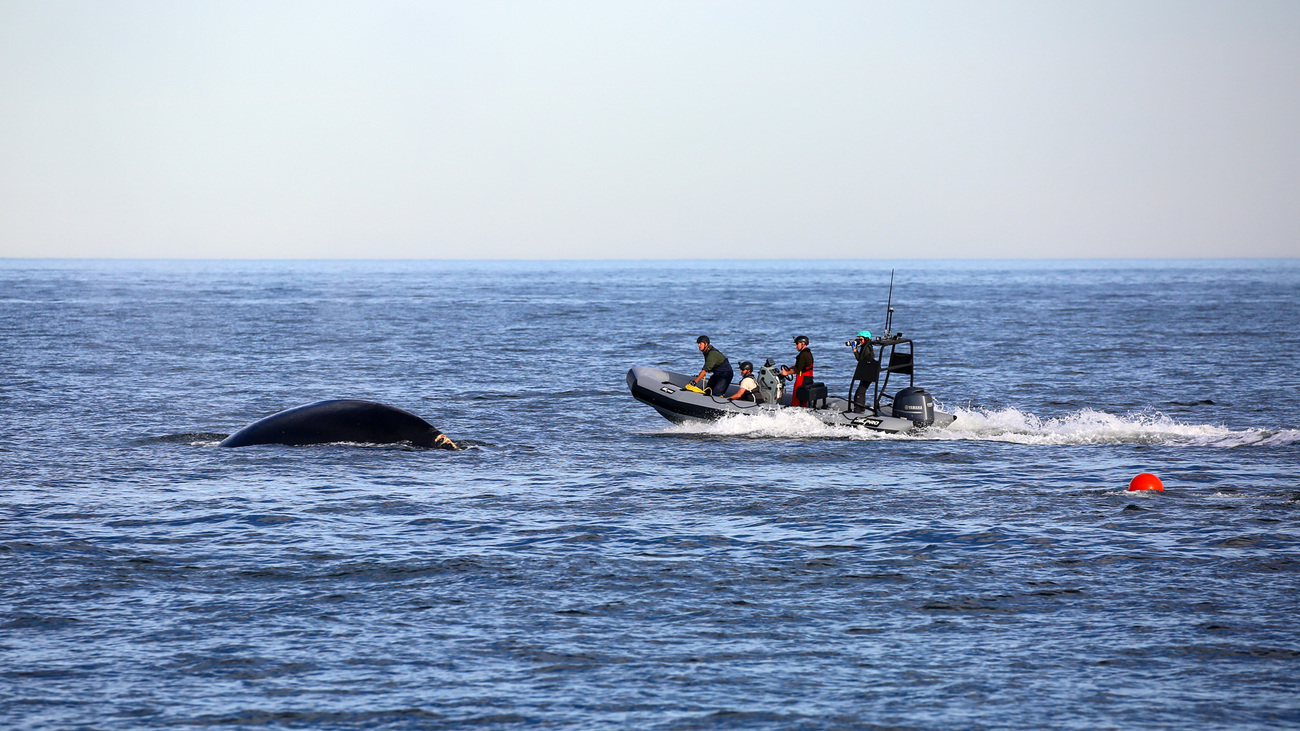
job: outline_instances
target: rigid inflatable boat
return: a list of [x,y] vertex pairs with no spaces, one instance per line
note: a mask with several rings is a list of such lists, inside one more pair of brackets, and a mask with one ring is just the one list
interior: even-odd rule
[[[758,384],[757,401],[726,399],[739,391],[738,385],[731,385],[726,394],[715,394],[690,386],[692,376],[649,366],[635,366],[628,371],[626,379],[633,397],[655,409],[661,415],[673,423],[712,421],[728,417],[771,413],[796,408],[830,425],[859,427],[889,433],[906,433],[932,427],[941,429],[956,420],[955,415],[936,410],[932,396],[914,383],[913,341],[898,334],[875,338],[867,343],[879,365],[879,375],[863,404],[855,404],[850,401],[857,373],[845,397],[829,396],[825,384],[816,382],[806,387],[805,407],[792,407],[778,368],[770,358],[754,375]],[[892,393],[887,391],[903,377],[907,377],[907,385]]]

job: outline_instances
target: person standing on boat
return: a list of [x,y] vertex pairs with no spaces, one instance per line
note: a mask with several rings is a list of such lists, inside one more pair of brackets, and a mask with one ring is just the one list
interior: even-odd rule
[[711,345],[709,337],[701,334],[697,339],[697,347],[704,356],[704,367],[690,384],[696,384],[707,374],[711,374],[705,389],[715,396],[725,396],[734,376],[733,370],[725,355]]
[[858,332],[853,345],[854,353],[857,365],[852,379],[859,381],[853,396],[854,412],[863,413],[866,409],[866,400],[869,389],[878,379],[880,371],[880,364],[875,356],[873,347],[870,342],[872,335],[868,330]]
[[757,380],[753,377],[753,364],[749,361],[741,361],[738,365],[740,371],[741,379],[738,385],[738,391],[733,395],[726,397],[730,400],[744,400],[752,402],[760,402],[759,397]]
[[811,385],[813,381],[813,370],[814,360],[811,351],[808,346],[809,340],[805,335],[798,335],[793,338],[798,354],[793,368],[783,366],[781,370],[782,376],[795,376],[794,387],[791,394],[791,406],[807,406],[802,390],[805,385]]

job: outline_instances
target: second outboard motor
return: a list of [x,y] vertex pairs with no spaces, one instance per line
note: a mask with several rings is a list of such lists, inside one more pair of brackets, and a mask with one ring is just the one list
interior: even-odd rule
[[900,390],[893,399],[893,417],[909,419],[920,426],[928,426],[934,423],[935,413],[933,397],[921,387],[912,386]]

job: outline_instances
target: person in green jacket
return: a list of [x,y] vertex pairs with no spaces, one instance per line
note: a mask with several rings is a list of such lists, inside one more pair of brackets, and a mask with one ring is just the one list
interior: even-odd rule
[[701,334],[697,339],[697,347],[704,356],[704,367],[691,383],[693,385],[700,381],[707,374],[711,374],[704,389],[715,396],[725,397],[734,375],[733,369],[725,355],[711,345],[709,337]]

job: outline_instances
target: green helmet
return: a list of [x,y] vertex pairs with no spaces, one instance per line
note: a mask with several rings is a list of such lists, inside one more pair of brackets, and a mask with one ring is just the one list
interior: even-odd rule
[[864,338],[868,339],[872,339],[872,333],[867,330],[862,330],[857,335]]

